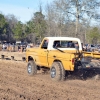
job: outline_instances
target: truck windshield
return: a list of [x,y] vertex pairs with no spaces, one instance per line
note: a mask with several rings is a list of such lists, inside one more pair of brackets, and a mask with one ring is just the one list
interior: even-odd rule
[[41,48],[46,49],[47,49],[48,45],[48,40],[44,40],[44,41]]

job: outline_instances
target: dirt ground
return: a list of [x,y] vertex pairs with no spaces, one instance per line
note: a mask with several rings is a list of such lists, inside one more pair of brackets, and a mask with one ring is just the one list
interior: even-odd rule
[[[2,60],[0,56],[0,100],[100,100],[100,80],[96,80],[90,79],[84,81],[80,79],[66,79],[68,80],[59,82],[55,82],[50,79],[50,75],[48,74],[38,73],[37,75],[33,76],[32,77],[28,76],[26,68],[27,64],[24,60],[23,62],[22,59],[23,55],[25,58],[25,53],[15,52],[4,52],[0,51],[0,55],[4,54],[5,56],[6,54],[6,59]],[[12,56],[14,56],[15,57],[15,61],[8,59]]]

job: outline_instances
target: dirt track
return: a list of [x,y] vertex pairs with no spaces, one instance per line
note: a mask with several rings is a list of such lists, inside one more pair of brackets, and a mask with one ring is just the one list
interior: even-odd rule
[[95,80],[89,79],[85,81],[78,79],[67,79],[66,81],[62,82],[55,82],[51,80],[49,74],[38,73],[38,74],[32,77],[28,76],[27,73],[26,69],[27,63],[22,61],[21,60],[22,56],[25,56],[25,53],[11,53],[13,52],[5,53],[1,52],[0,54],[4,54],[9,56],[13,55],[16,57],[17,61],[8,60],[4,60],[0,59],[0,100],[100,100],[100,80]]

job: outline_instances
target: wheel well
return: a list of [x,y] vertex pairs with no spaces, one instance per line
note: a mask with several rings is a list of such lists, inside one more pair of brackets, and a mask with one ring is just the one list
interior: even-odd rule
[[30,56],[28,56],[28,61],[33,60],[34,62],[34,59]]
[[55,62],[59,62],[63,63],[61,61],[56,59],[57,60],[52,61]]
[[60,62],[61,63],[63,68],[64,68],[63,64],[60,60],[56,59],[52,62]]

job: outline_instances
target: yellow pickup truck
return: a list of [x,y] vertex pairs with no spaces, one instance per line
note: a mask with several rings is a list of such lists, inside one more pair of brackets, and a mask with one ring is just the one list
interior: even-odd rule
[[[41,43],[39,47],[29,48],[26,50],[26,61],[28,62],[27,67],[27,71],[29,75],[34,75],[38,72],[36,71],[42,69],[49,70],[50,72],[50,77],[54,80],[58,81],[60,80],[64,80],[66,77],[66,72],[73,72],[78,69],[81,67],[79,66],[83,67],[82,64],[79,63],[84,62],[84,59],[82,58],[89,57],[100,58],[100,54],[98,53],[88,52],[84,52],[82,51],[82,47],[80,39],[71,37],[45,37]],[[90,67],[92,66],[87,66]]]

